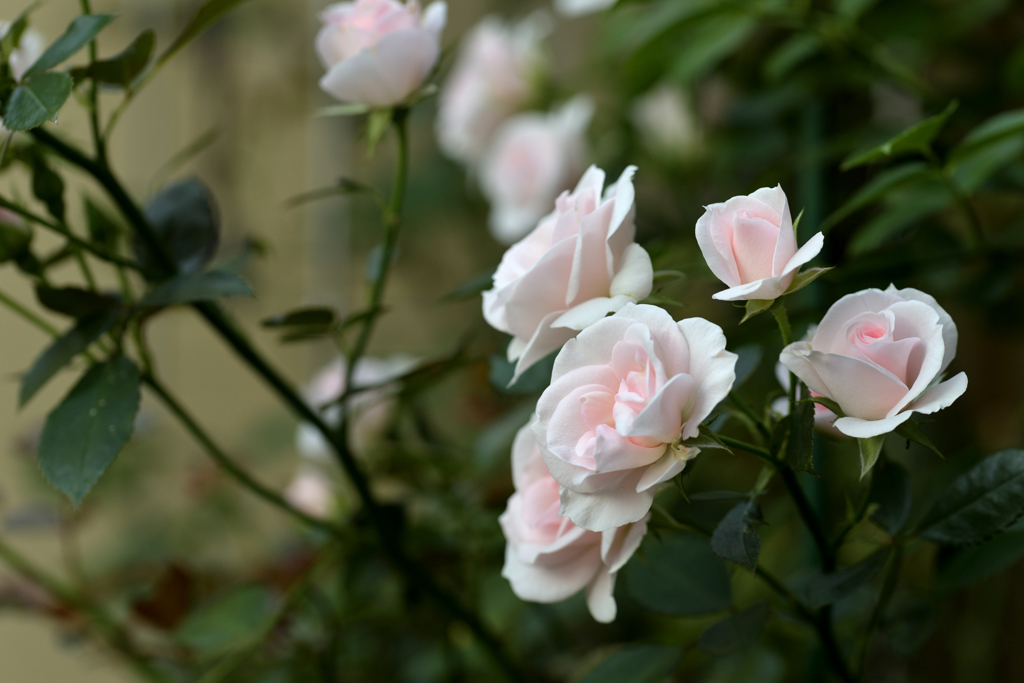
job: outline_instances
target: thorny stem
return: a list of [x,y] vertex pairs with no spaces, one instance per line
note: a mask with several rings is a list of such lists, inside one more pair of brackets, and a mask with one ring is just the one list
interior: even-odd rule
[[[423,567],[409,557],[387,524],[366,477],[348,446],[343,429],[336,432],[258,352],[219,305],[209,302],[200,302],[192,305],[252,369],[261,376],[300,419],[313,425],[333,447],[342,466],[356,490],[377,533],[379,542],[395,569],[468,627],[512,680],[522,680],[523,674],[508,657],[500,643],[486,628],[478,618],[438,584]],[[90,174],[106,191],[133,228],[166,276],[175,275],[177,268],[152,226],[105,163],[95,160],[41,128],[31,130],[33,136],[69,162]],[[392,206],[401,208],[401,198],[394,198]],[[405,135],[399,133],[400,146],[406,144]],[[383,262],[381,272],[386,272],[389,263]],[[404,190],[404,178],[400,187],[394,188]],[[393,228],[396,238],[398,223]],[[408,151],[400,151],[401,159]]]

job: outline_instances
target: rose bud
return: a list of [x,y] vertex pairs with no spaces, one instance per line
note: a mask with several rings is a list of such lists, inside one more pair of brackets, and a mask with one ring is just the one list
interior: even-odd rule
[[676,443],[698,436],[700,424],[728,394],[735,379],[736,355],[725,350],[726,339],[720,327],[697,317],[676,323],[666,311],[655,306],[630,304],[612,316],[596,322],[566,344],[555,360],[551,384],[539,399],[534,430],[545,462],[553,477],[561,484],[561,513],[581,527],[600,532],[642,519],[651,507],[657,486],[680,473],[700,449]]
[[599,169],[591,166],[572,193],[563,193],[556,203],[556,210],[542,221],[530,234],[506,252],[494,276],[494,287],[483,294],[483,315],[491,327],[514,336],[507,351],[509,361],[517,361],[513,381],[530,366],[558,349],[581,330],[632,302],[646,298],[652,290],[653,272],[649,254],[635,242],[633,167],[627,168],[617,182],[602,193],[606,174]]
[[886,291],[870,289],[848,295],[833,304],[809,340],[790,344],[782,352],[779,360],[814,392],[835,401],[846,415],[835,421],[835,428],[847,436],[863,439],[891,432],[917,412],[931,414],[948,406],[966,391],[968,381],[964,372],[942,383],[941,376],[955,356],[958,336],[956,327],[951,318],[930,295],[911,288],[900,290],[891,285]]
[[599,533],[585,530],[575,525],[567,518],[559,516],[559,485],[550,475],[542,459],[531,427],[527,424],[518,433],[513,444],[512,465],[515,490],[499,520],[507,542],[503,576],[509,580],[516,595],[524,600],[545,603],[563,601],[585,587],[588,608],[595,620],[605,623],[613,621],[616,614],[616,604],[613,593],[617,573],[635,552],[646,532],[647,517],[634,523]]
[[446,23],[447,6],[443,1],[434,2],[421,14],[417,0],[403,4],[394,0],[358,0],[331,5],[322,15],[323,27],[315,40],[319,57],[327,72],[320,81],[320,88],[343,102],[364,104],[369,107],[383,108],[402,103],[419,89],[436,64],[440,53],[440,35]]
[[798,250],[792,219],[786,196],[781,187],[762,188],[747,196],[736,196],[724,203],[710,205],[696,224],[696,235],[699,246],[710,270],[730,288],[713,295],[714,299],[730,301],[775,299],[785,293],[800,267],[815,257],[823,247],[823,235],[819,232]]

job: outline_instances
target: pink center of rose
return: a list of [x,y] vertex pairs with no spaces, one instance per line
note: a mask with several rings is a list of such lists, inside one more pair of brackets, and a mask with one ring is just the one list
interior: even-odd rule
[[860,316],[847,328],[847,339],[850,356],[864,360],[889,372],[908,387],[916,378],[916,371],[912,372],[910,366],[911,356],[920,343],[920,337],[907,337],[900,339],[894,338],[895,317],[889,310],[881,313],[871,313]]

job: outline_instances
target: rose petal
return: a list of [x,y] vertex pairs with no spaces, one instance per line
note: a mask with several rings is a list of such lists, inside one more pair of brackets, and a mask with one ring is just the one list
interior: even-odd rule
[[947,407],[966,392],[968,384],[968,377],[962,372],[955,376],[930,388],[908,407],[908,410],[925,414],[931,414]]

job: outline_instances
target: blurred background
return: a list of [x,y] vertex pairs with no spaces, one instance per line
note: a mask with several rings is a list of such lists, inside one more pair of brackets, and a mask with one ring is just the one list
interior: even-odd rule
[[[638,238],[661,268],[686,274],[657,293],[675,318],[703,316],[721,325],[751,371],[740,391],[759,411],[780,395],[773,366],[781,345],[768,315],[738,326],[743,311],[709,297],[721,288],[703,263],[692,230],[705,205],[781,182],[800,221],[800,242],[825,229],[827,246],[815,264],[839,266],[789,303],[797,336],[842,295],[867,287],[916,287],[933,294],[959,325],[960,347],[951,372],[968,372],[969,393],[925,428],[947,459],[889,440],[888,455],[911,470],[918,515],[956,475],[987,454],[1023,444],[1024,405],[1024,128],[1015,128],[952,167],[943,165],[966,135],[992,117],[1024,106],[1024,5],[1006,0],[898,0],[622,1],[614,11],[567,19],[545,2],[450,0],[442,83],[461,36],[489,13],[517,20],[545,9],[549,28],[539,86],[529,108],[545,110],[584,92],[596,103],[587,156],[614,177],[628,164],[637,164]],[[229,303],[256,343],[301,387],[337,355],[330,341],[284,344],[259,321],[307,303],[334,306],[344,315],[361,308],[367,261],[380,236],[371,202],[341,197],[297,204],[291,199],[349,176],[385,190],[395,156],[389,137],[368,161],[360,119],[312,115],[332,101],[315,86],[322,72],[312,46],[323,1],[251,0],[191,45],[135,99],[110,144],[112,164],[140,202],[171,180],[198,175],[214,190],[225,230],[219,258],[241,266],[258,297]],[[466,343],[478,359],[403,406],[384,437],[364,454],[382,497],[404,511],[416,553],[474,604],[515,653],[563,680],[574,680],[615,643],[637,640],[676,645],[690,643],[713,618],[653,615],[629,593],[629,568],[618,585],[619,621],[607,627],[592,623],[580,596],[552,607],[522,603],[499,575],[504,544],[496,521],[511,491],[507,449],[544,386],[543,370],[505,390],[502,338],[481,321],[477,296],[445,296],[492,271],[506,248],[492,237],[477,175],[441,154],[435,141],[436,99],[415,108],[408,216],[383,318],[371,354],[442,358]],[[323,543],[227,479],[156,402],[145,398],[133,441],[77,512],[44,482],[32,458],[43,418],[75,380],[66,372],[18,411],[17,380],[41,350],[46,338],[0,308],[5,350],[0,359],[0,516],[4,537],[41,565],[108,603],[139,628],[155,652],[195,606],[232,586],[251,584],[284,594]],[[918,546],[905,573],[900,614],[872,656],[872,681],[1017,681],[1024,671],[1024,534],[1023,530],[1005,533],[998,546],[954,552]],[[359,538],[341,552],[323,590],[344,607],[337,629],[350,680],[492,680],[494,675],[468,633],[409,594]],[[296,422],[190,311],[162,315],[150,328],[157,369],[212,434],[261,481],[283,491],[307,463],[295,446]],[[31,585],[3,571],[0,586],[0,658],[4,681],[136,681],[118,661],[86,639],[74,615],[55,612]],[[687,653],[678,681],[823,681],[805,632],[782,622],[752,651],[721,658]],[[957,192],[930,176],[886,177],[906,159],[841,171],[842,160],[942,111],[959,102],[933,146]],[[120,13],[99,40],[101,57],[118,52],[146,27],[155,29],[159,46],[169,43],[197,4],[189,0],[94,0],[93,11]],[[261,651],[267,662],[223,680],[322,680],[305,670],[325,646],[315,618],[303,613]],[[821,437],[816,443],[818,478],[804,481],[825,516],[840,520],[857,491],[857,448]],[[776,572],[799,569],[814,553],[790,508],[768,495],[762,561]],[[714,453],[696,463],[687,491],[746,490],[760,469],[755,459]],[[32,25],[52,41],[79,10],[74,0],[51,0],[33,13]],[[715,522],[729,506],[687,502],[673,492],[664,504],[680,518]],[[69,222],[81,221],[83,195],[106,207],[100,190],[68,171]],[[55,130],[87,148],[87,116],[71,102]],[[35,301],[30,285],[9,266],[0,271],[0,291],[28,305]],[[338,473],[319,463],[338,493],[334,513],[346,517],[355,505]],[[4,190],[31,197],[26,174],[5,173]],[[760,595],[753,578],[733,576],[738,602]],[[19,0],[0,0],[0,20],[22,11]],[[102,95],[104,112],[118,105],[119,95]]]

